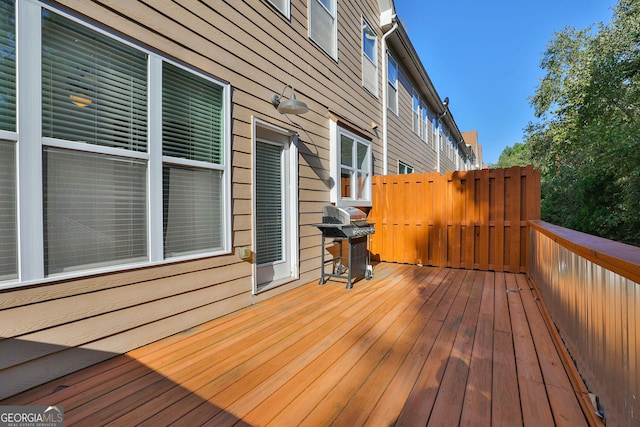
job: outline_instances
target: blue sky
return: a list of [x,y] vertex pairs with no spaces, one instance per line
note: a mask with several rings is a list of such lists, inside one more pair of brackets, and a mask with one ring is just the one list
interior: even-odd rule
[[547,45],[555,33],[568,26],[581,29],[598,22],[610,23],[616,0],[548,0],[526,1],[500,0],[394,0],[397,13],[405,25],[413,44],[441,98],[450,97],[449,107],[461,131],[478,130],[479,142],[483,148],[484,163],[496,163],[503,149],[523,140],[524,129],[534,117],[528,98],[533,96],[543,74],[539,64]]

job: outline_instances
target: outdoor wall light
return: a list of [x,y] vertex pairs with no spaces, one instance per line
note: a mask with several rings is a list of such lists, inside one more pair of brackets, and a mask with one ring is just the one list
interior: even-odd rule
[[448,109],[449,99],[450,98],[446,97],[445,98],[442,102],[443,108],[444,106],[444,111],[439,115],[438,120],[442,119],[446,114]]
[[[282,114],[304,114],[309,110],[307,105],[303,102],[296,99],[295,93],[292,85],[286,85],[280,95],[274,94],[271,101],[274,107]],[[287,88],[291,88],[291,96],[286,101],[281,101]]]

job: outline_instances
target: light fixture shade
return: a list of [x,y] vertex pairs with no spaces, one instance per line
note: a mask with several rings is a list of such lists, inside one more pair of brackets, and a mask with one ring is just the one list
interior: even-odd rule
[[292,94],[291,98],[287,100],[280,103],[277,108],[281,114],[303,114],[308,112],[308,106],[303,102],[296,99],[295,94]]
[[[282,114],[303,114],[309,111],[307,104],[303,102],[296,99],[294,88],[290,85],[286,85],[281,95],[274,94],[271,101],[274,107]],[[287,88],[290,88],[292,93],[289,99],[282,101],[282,97],[284,96],[284,93]]]

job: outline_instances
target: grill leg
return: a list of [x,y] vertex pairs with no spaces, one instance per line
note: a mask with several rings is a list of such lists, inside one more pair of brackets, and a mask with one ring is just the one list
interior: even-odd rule
[[325,284],[325,237],[323,232],[322,239],[321,260],[321,277],[319,282],[320,286]]

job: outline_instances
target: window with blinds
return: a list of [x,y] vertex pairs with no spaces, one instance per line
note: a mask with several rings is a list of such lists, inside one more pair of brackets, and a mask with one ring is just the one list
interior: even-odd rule
[[45,275],[147,260],[147,166],[144,160],[107,155],[82,146],[94,145],[139,152],[147,152],[147,56],[133,48],[96,32],[59,15],[42,10],[42,116],[43,136],[71,142],[74,149],[45,147],[43,159],[44,245]]
[[59,15],[44,11],[42,34],[42,107],[43,135],[47,137],[137,151],[147,151],[147,55],[131,47],[89,29]]
[[15,6],[14,1],[8,0],[1,0],[0,3],[0,130],[12,131],[16,131],[16,49],[15,36],[16,32],[15,21]]
[[[18,275],[17,236],[17,217],[16,194],[17,185],[16,154],[16,142],[0,140],[0,281],[15,279]],[[16,42],[15,3],[11,0],[0,0],[0,130],[16,132]]]
[[[0,286],[19,280],[35,281],[55,275],[78,276],[161,262],[178,255],[193,258],[230,252],[230,224],[229,107],[229,86],[194,70],[171,63],[168,59],[73,18],[43,2],[31,2],[17,13],[14,1],[0,0],[0,183]],[[41,93],[16,90],[17,70],[30,70],[25,75],[41,83]],[[25,32],[24,43],[16,45],[16,28],[34,28],[41,28],[41,38]],[[150,108],[151,99],[162,99],[162,108]],[[17,104],[21,104],[26,115],[17,121]],[[41,130],[30,127],[41,123]],[[19,160],[29,167],[19,167]],[[24,86],[35,84],[26,80]]]
[[146,260],[147,256],[147,228],[146,163],[142,161],[77,151],[52,148],[44,149],[44,215],[45,271],[46,275]]
[[162,147],[165,164],[163,169],[164,237],[164,254],[169,257],[218,250],[223,247],[223,209],[222,172],[216,168],[223,163],[223,130],[223,89],[215,83],[168,63],[163,63],[163,118]]
[[337,14],[336,9],[337,7],[336,0],[309,0],[309,36],[315,42],[326,52],[333,58],[337,60]]
[[282,146],[260,142],[256,146],[256,195],[256,261],[258,265],[275,262],[283,259],[283,230],[284,218],[282,170]]
[[0,281],[14,279],[17,277],[17,249],[16,206],[16,186],[15,143],[0,140]]

